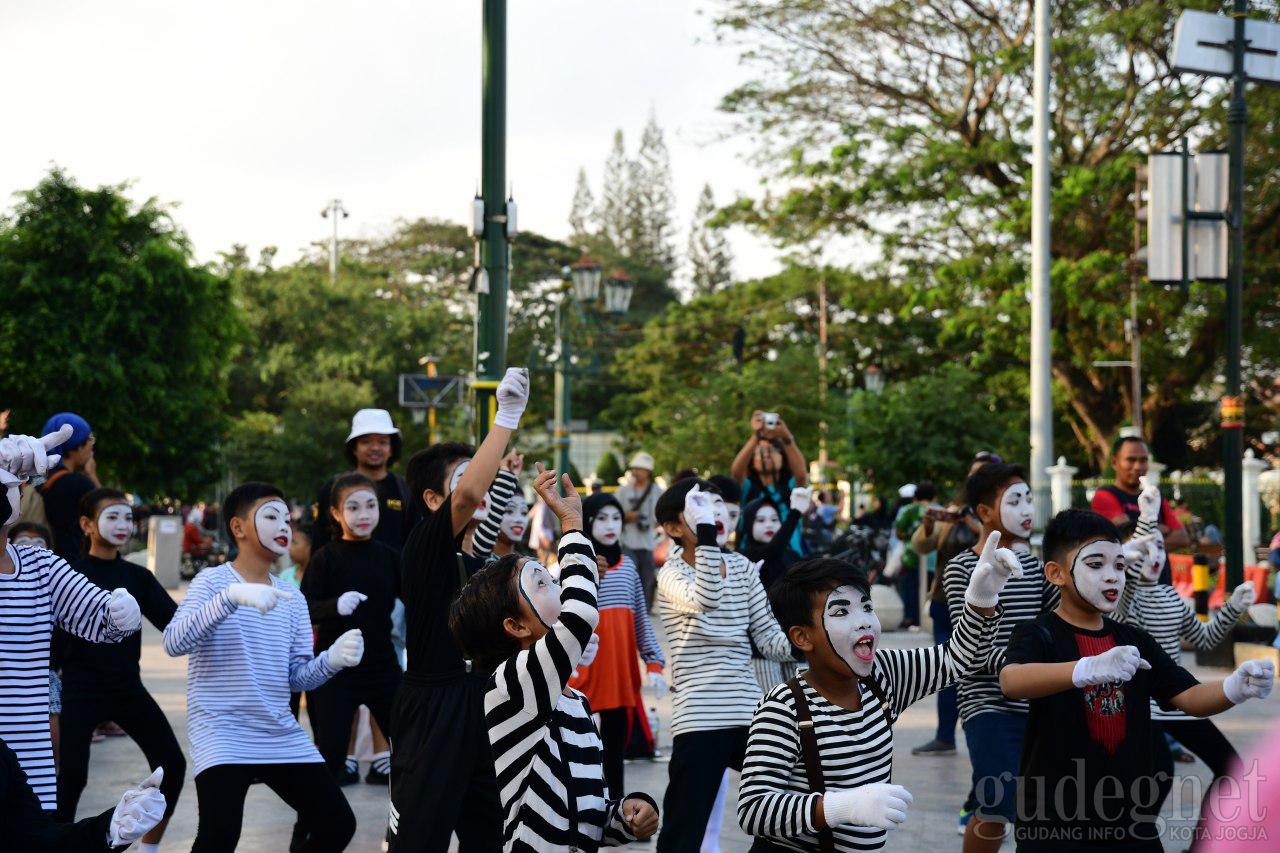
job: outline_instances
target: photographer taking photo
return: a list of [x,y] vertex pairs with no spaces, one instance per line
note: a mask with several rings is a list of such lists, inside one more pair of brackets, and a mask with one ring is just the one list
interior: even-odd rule
[[654,555],[656,543],[654,508],[664,490],[653,481],[654,457],[648,453],[640,450],[630,461],[628,478],[616,491],[615,496],[624,509],[624,523],[621,541],[623,550],[634,562],[642,583],[647,606],[652,609],[656,586],[656,565]]
[[[789,506],[791,491],[798,486],[808,486],[807,463],[784,420],[778,413],[755,410],[750,418],[751,434],[733,461],[731,470],[732,476],[742,485],[742,507],[767,496],[774,505],[785,508]],[[809,553],[804,541],[803,524],[797,524],[789,544],[796,554],[803,556]],[[740,528],[739,537],[744,535]]]

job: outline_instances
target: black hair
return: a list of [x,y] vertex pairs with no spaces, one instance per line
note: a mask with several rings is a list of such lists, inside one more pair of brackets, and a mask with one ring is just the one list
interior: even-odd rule
[[[403,446],[401,436],[397,433],[389,433],[391,451],[387,464],[388,468],[395,464],[400,457]],[[356,436],[345,443],[344,454],[348,462],[353,468],[357,466],[355,451],[358,442],[363,436]]]
[[520,642],[505,631],[503,624],[508,617],[520,616],[516,577],[523,556],[513,553],[488,563],[473,575],[450,606],[448,623],[451,633],[463,651],[481,673],[490,674],[504,661],[521,650]]
[[994,506],[1003,488],[1013,481],[1020,479],[1025,481],[1026,477],[1022,467],[1013,463],[999,462],[990,462],[983,465],[965,480],[965,504],[975,508],[980,505]]
[[[780,439],[775,439],[761,438],[757,444],[757,449],[762,446],[769,445],[782,456],[782,462],[780,467],[776,473],[782,476],[787,470],[787,462],[783,445]],[[756,470],[756,453],[752,452],[748,464],[748,476],[756,475],[758,476],[760,472]]]
[[820,594],[824,596],[837,587],[848,585],[870,597],[870,586],[866,574],[847,561],[829,557],[822,557],[797,563],[773,583],[768,595],[772,610],[785,635],[794,626],[812,626],[813,597]]
[[1133,435],[1119,435],[1113,442],[1111,448],[1111,456],[1114,457],[1127,442],[1137,442],[1146,445],[1146,441],[1142,437]]
[[1057,562],[1061,564],[1070,552],[1089,541],[1100,539],[1117,543],[1121,542],[1120,535],[1115,524],[1103,516],[1093,511],[1075,508],[1062,510],[1052,518],[1045,529],[1043,540],[1043,555],[1045,562]]
[[657,523],[662,524],[678,521],[684,509],[685,498],[690,490],[695,486],[700,486],[702,491],[720,495],[719,490],[710,482],[694,477],[675,481],[656,501],[654,512]]
[[931,501],[936,499],[938,493],[935,485],[930,481],[922,481],[916,485],[914,500],[927,500]]
[[30,534],[43,540],[50,547],[53,543],[52,533],[48,528],[38,523],[27,521],[20,521],[11,526],[8,532],[8,536],[11,541],[18,536],[24,533]]
[[709,483],[716,487],[726,503],[741,504],[742,500],[742,489],[734,478],[725,474],[715,474],[706,478]]
[[241,484],[228,493],[223,502],[223,518],[226,532],[231,539],[235,539],[230,527],[231,519],[247,517],[250,510],[258,501],[270,498],[285,500],[285,495],[281,489],[272,484],[251,481]]
[[696,468],[692,467],[687,467],[676,472],[672,479],[672,483],[690,479],[694,479],[698,478],[698,472]]
[[356,487],[363,487],[376,492],[376,485],[372,479],[360,473],[353,472],[340,475],[333,482],[330,493],[330,508],[337,508],[341,506],[343,492]]
[[450,465],[460,460],[472,458],[476,452],[474,446],[461,442],[441,442],[419,451],[410,458],[405,473],[406,481],[412,496],[413,503],[423,515],[430,512],[422,496],[427,489],[442,495],[446,486],[445,477]]
[[79,517],[94,519],[97,514],[99,506],[103,502],[108,501],[128,503],[128,495],[118,490],[100,487],[92,490],[82,496],[78,504]]

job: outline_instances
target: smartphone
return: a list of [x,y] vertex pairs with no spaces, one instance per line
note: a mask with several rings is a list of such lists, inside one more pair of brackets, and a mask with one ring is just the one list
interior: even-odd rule
[[778,413],[766,412],[763,416],[763,421],[765,428],[772,429],[777,427],[780,419]]

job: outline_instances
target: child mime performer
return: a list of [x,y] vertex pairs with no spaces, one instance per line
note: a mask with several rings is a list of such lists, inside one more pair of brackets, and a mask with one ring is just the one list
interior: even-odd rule
[[[742,536],[738,550],[759,567],[758,574],[761,583],[767,595],[774,583],[784,575],[789,567],[801,558],[791,547],[792,534],[810,506],[812,491],[806,487],[794,487],[789,495],[789,511],[781,510],[774,503],[772,498],[766,495],[749,504],[742,512]],[[797,667],[795,661],[780,662],[766,658],[753,648],[752,667],[762,691],[766,692],[794,675]]]
[[597,606],[597,565],[588,539],[582,533],[582,503],[567,474],[563,478],[566,497],[556,494],[556,472],[541,469],[534,487],[561,521],[563,533],[559,546],[559,584],[548,570],[530,558],[509,555],[475,573],[451,608],[450,627],[479,670],[490,673],[485,699],[485,714],[503,808],[503,851],[585,851],[651,837],[659,820],[655,802],[645,794],[620,795],[605,786],[600,740],[584,695],[566,686],[574,667],[583,662],[599,617]]
[[904,822],[912,794],[892,782],[893,723],[906,707],[950,684],[985,661],[998,624],[997,601],[1009,577],[1019,577],[1022,567],[1012,551],[998,548],[999,534],[992,532],[970,577],[960,618],[950,639],[941,645],[915,650],[879,649],[881,626],[873,608],[867,577],[845,561],[826,558],[799,563],[775,583],[770,595],[772,607],[792,643],[804,652],[808,670],[769,691],[753,717],[739,793],[738,814],[744,830],[764,841],[752,850],[859,851],[882,849],[888,831]]
[[1266,698],[1272,690],[1275,673],[1272,661],[1248,660],[1224,681],[1203,684],[1174,662],[1148,632],[1112,620],[1125,586],[1126,563],[1115,525],[1097,513],[1069,508],[1054,517],[1044,532],[1045,572],[1062,591],[1058,608],[1016,628],[1010,641],[999,684],[1011,698],[1031,701],[1018,795],[1019,819],[1014,831],[1018,851],[1073,851],[1086,850],[1163,851],[1154,805],[1156,799],[1149,701],[1199,717],[1215,715],[1249,698]]
[[620,540],[623,522],[623,506],[610,494],[602,492],[589,496],[583,503],[583,530],[588,534],[600,568],[598,646],[593,662],[580,666],[570,683],[571,687],[585,694],[594,713],[599,714],[606,783],[612,792],[623,791],[626,744],[634,714],[643,713],[638,658],[644,659],[648,683],[662,696],[667,687],[663,673],[665,660],[649,619],[641,580],[632,560],[621,551]]
[[290,585],[270,573],[272,565],[289,551],[292,532],[288,507],[278,487],[250,481],[232,490],[222,503],[225,523],[239,550],[235,562],[208,568],[197,575],[164,634],[164,647],[171,656],[189,655],[187,686],[188,732],[199,807],[199,825],[192,853],[221,853],[235,850],[240,837],[245,796],[251,783],[262,781],[295,811],[311,837],[297,849],[310,853],[343,850],[356,831],[355,817],[318,751],[289,710],[290,691],[314,690],[343,669],[359,665],[365,647],[359,628],[344,632],[325,653],[313,657],[311,624],[305,600]]
[[0,663],[0,738],[12,748],[44,810],[53,811],[57,805],[55,772],[50,733],[50,682],[48,665],[52,632],[55,625],[78,637],[97,643],[116,643],[139,629],[142,619],[137,601],[123,586],[108,593],[71,568],[51,551],[7,542],[9,529],[18,519],[20,504],[19,486],[31,476],[43,476],[59,459],[46,451],[69,439],[72,427],[66,424],[60,431],[38,438],[16,434],[0,440],[0,557]]

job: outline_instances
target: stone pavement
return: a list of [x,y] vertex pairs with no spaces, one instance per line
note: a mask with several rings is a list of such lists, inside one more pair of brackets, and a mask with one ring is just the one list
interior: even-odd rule
[[[909,755],[912,747],[931,739],[936,721],[934,700],[930,697],[907,710],[895,727],[894,781],[907,787],[915,797],[906,826],[891,834],[888,851],[960,851],[960,839],[956,832],[956,816],[969,784],[969,767],[962,736],[957,756],[920,758]],[[79,809],[82,818],[113,806],[124,789],[148,774],[141,754],[128,738],[111,738],[92,747],[89,783]],[[185,745],[185,659],[168,658],[161,646],[159,633],[144,622],[142,667],[146,684],[170,719],[180,742]],[[254,786],[247,801],[240,850],[255,853],[286,852],[295,815],[264,787]],[[365,853],[379,850],[387,813],[386,791],[362,783],[344,789],[358,819],[358,831],[349,851]],[[1214,719],[1242,753],[1275,722],[1278,698],[1265,702],[1250,702]],[[189,778],[161,849],[175,853],[189,851],[198,824],[194,784]],[[633,762],[627,766],[627,788],[651,793],[660,803],[668,769],[661,762]],[[751,844],[737,827],[735,785],[731,780],[721,841],[722,853],[745,853]],[[916,647],[928,642],[922,634],[886,633],[884,642],[887,647]],[[1178,766],[1179,774],[1195,773],[1208,778],[1203,764]],[[1222,678],[1226,671],[1191,669],[1202,679]],[[1180,806],[1180,786],[1176,785],[1165,814]],[[669,699],[656,703],[664,723],[669,717]],[[1165,844],[1168,850],[1181,851],[1187,844],[1172,838]],[[660,730],[660,744],[669,750],[670,732]],[[1186,820],[1173,825],[1186,827]],[[1011,841],[1003,849],[1013,850]]]

